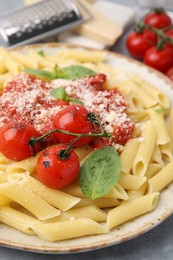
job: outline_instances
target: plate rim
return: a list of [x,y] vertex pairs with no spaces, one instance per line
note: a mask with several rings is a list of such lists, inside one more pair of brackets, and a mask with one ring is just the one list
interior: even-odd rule
[[[173,205],[172,208],[159,217],[159,221],[154,224],[151,222],[143,226],[139,229],[137,235],[135,230],[130,236],[125,234],[117,242],[116,238],[110,242],[110,238],[87,245],[85,244],[81,244],[80,247],[77,245],[71,246],[69,249],[69,246],[58,246],[58,242],[54,242],[54,246],[44,245],[44,242],[42,246],[25,244],[0,238],[0,246],[19,250],[23,250],[31,252],[39,253],[56,254],[68,254],[86,252],[108,247],[114,245],[122,243],[133,239],[149,231],[157,226],[164,221],[173,214]],[[80,45],[65,43],[56,43],[50,42],[52,43],[39,43],[17,47],[8,50],[20,51],[24,49],[32,48],[33,49],[46,47],[55,48],[61,47],[72,48],[81,48],[85,50],[96,51],[103,53],[104,52],[109,55],[123,59],[139,66],[147,69],[149,73],[153,73],[160,79],[161,79],[173,89],[173,83],[167,76],[153,68],[150,67],[138,60],[134,60],[132,57],[128,57],[122,54],[120,54],[111,50],[100,50],[93,48],[88,47],[84,47]],[[16,230],[17,233],[21,231]],[[102,236],[101,234],[96,236]],[[11,227],[8,228],[11,229]],[[173,182],[172,185],[173,187]]]

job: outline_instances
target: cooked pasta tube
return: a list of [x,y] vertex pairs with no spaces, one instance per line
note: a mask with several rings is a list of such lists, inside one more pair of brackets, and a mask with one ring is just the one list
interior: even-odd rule
[[148,184],[147,180],[145,183],[136,190],[132,191],[134,190],[129,190],[127,193],[129,197],[129,200],[121,202],[124,203],[125,203],[132,199],[134,199],[142,196],[145,195],[148,185]]
[[27,189],[22,187],[23,185],[23,181],[24,177],[22,174],[19,180],[19,177],[18,180],[16,179],[13,180],[12,176],[10,176],[9,175],[8,182],[0,184],[0,194],[7,196],[7,197],[21,205],[29,211],[40,220],[45,220],[60,215],[60,210],[57,209],[53,207],[34,193],[28,188]]
[[0,90],[1,92],[4,88],[5,83],[7,79],[9,79],[12,75],[12,73],[11,72],[7,72],[5,73],[0,75]]
[[82,50],[68,50],[64,49],[66,50],[61,50],[56,53],[55,55],[58,57],[66,59],[73,59],[78,61],[82,63],[83,62],[99,63],[103,61],[104,60],[106,56],[106,52],[94,51],[93,52]]
[[169,184],[173,181],[173,159],[172,161],[168,163],[165,167],[158,172],[158,173],[148,180],[149,185],[148,188],[148,192],[150,193],[158,191],[160,191],[166,187]]
[[12,200],[9,198],[1,194],[0,195],[0,206],[9,204]]
[[6,71],[7,73],[7,69],[5,65],[5,61],[1,56],[0,59],[0,74],[4,74]]
[[145,92],[156,100],[159,105],[160,103],[160,106],[166,109],[169,108],[170,104],[168,97],[161,91],[157,88],[152,85],[148,82],[147,81],[143,81],[141,85],[141,89],[145,90]]
[[27,55],[25,55],[21,53],[15,51],[11,51],[10,53],[11,55],[14,59],[25,67],[27,68],[36,69],[38,68],[38,65],[36,59],[34,59],[31,57]]
[[171,108],[170,113],[170,134],[173,139],[173,108]]
[[118,182],[125,190],[136,190],[140,188],[138,187],[140,187],[146,182],[147,178],[144,176],[137,176],[130,174],[125,173],[121,173],[120,178]]
[[147,171],[145,175],[147,179],[150,179],[151,178],[160,171],[163,167],[164,166],[157,163],[152,163],[150,164],[149,165]]
[[46,221],[44,222],[47,223],[60,222],[72,219],[83,218],[88,218],[98,222],[101,222],[106,221],[107,217],[107,213],[99,208],[95,206],[88,206],[79,208],[71,209],[65,212],[61,212],[60,216],[54,218]]
[[16,229],[28,234],[33,235],[36,233],[32,230],[32,225],[38,224],[41,223],[40,221],[35,218],[21,212],[16,210],[9,206],[1,206],[0,209],[0,222],[1,222]]
[[74,65],[78,65],[81,63],[76,60],[72,59],[68,59],[68,60],[64,58],[55,56],[46,56],[46,59],[53,63],[54,64],[58,64],[58,66],[62,67],[67,66]]
[[8,166],[6,170],[9,173],[26,173],[26,172],[32,175],[32,174],[36,172],[36,167],[38,158],[40,155],[40,153],[39,153],[35,156],[33,156],[23,160],[16,162],[13,163]]
[[156,145],[154,149],[153,154],[151,160],[151,162],[157,164],[155,163],[162,165],[163,168],[164,165],[162,155],[160,149],[158,145]]
[[143,122],[149,120],[149,117],[146,109],[136,108],[132,107],[134,108],[129,108],[127,111],[128,114],[130,115],[134,122]]
[[25,190],[29,189],[31,193],[35,194],[41,199],[42,199],[51,205],[55,207],[61,209],[59,210],[65,211],[71,208],[79,202],[80,202],[80,198],[75,197],[65,193],[59,190],[53,189],[47,187],[39,181],[32,177],[27,175],[19,174],[13,174],[13,175],[9,177],[15,182],[22,181],[22,188]]
[[163,113],[161,113],[157,112],[157,107],[156,109],[154,108],[148,110],[148,111],[151,121],[152,121],[155,128],[155,130],[157,134],[157,143],[158,145],[162,145],[166,144],[170,141],[170,137],[166,124]]
[[108,230],[113,228],[132,219],[136,217],[144,214],[153,210],[156,206],[158,202],[159,197],[159,193],[157,192],[156,192],[146,195],[145,195],[129,201],[113,209],[108,212],[107,225]]
[[83,146],[85,147],[75,148],[74,149],[75,152],[78,156],[80,161],[81,161],[87,157],[85,156],[87,156],[94,150],[89,146]]
[[162,156],[165,161],[170,162],[173,158],[173,154],[172,152],[173,148],[171,140],[170,142],[166,143],[168,144],[161,145],[159,146]]
[[120,156],[121,167],[121,171],[125,173],[129,173],[132,167],[133,163],[134,160],[139,147],[140,142],[138,138],[134,139],[133,139],[128,142],[127,143],[124,148]]
[[17,74],[23,70],[23,66],[13,58],[10,54],[5,48],[1,47],[0,48],[0,54],[2,58],[5,62],[5,67],[6,65],[7,70],[13,74]]
[[141,103],[143,108],[148,108],[153,106],[157,104],[157,100],[153,98],[150,94],[146,93],[141,87],[142,86],[134,81],[130,80],[126,83],[130,85],[130,88],[129,95],[131,95],[131,92],[133,96],[135,92],[140,100],[140,104]]
[[84,207],[94,205],[97,207],[102,208],[106,208],[118,206],[120,203],[117,199],[113,198],[105,198],[104,197],[97,199],[93,200],[85,198],[81,198],[81,201],[73,207],[76,208]]
[[75,219],[73,220],[56,223],[51,223],[39,224],[35,225],[32,227],[36,234],[43,239],[50,241],[57,241],[80,237],[90,235],[98,234],[102,234],[106,233],[105,229],[103,226],[92,220],[87,218],[81,218],[79,219]]
[[33,49],[29,49],[28,52],[29,56],[34,59],[37,63],[39,68],[43,68],[47,67],[49,68],[53,68],[55,64],[47,59],[46,57],[43,57],[36,52],[37,51]]
[[8,168],[10,164],[14,163],[15,162],[7,158],[2,154],[0,152],[0,171],[4,171]]
[[134,159],[132,170],[133,168],[133,174],[139,176],[144,176],[147,170],[149,163],[151,159],[156,142],[156,137],[155,129],[152,122],[150,121],[148,121],[145,125],[143,132],[142,137],[144,140],[140,144],[135,160]]

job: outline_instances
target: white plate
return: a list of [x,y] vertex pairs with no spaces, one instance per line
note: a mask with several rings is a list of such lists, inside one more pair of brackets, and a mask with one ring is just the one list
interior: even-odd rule
[[[158,205],[154,211],[152,212],[137,218],[112,230],[109,234],[91,236],[75,239],[68,240],[59,242],[48,242],[42,240],[36,236],[32,236],[24,234],[12,228],[5,226],[7,225],[0,224],[0,245],[9,247],[17,249],[22,249],[36,252],[57,253],[75,253],[79,252],[92,250],[109,246],[124,242],[140,235],[150,230],[159,224],[163,221],[169,216],[173,213],[173,183],[167,188],[161,192],[161,197],[159,201]],[[161,73],[147,67],[141,63],[112,52],[108,52],[107,57],[108,62],[113,66],[122,69],[126,72],[131,72],[137,74],[157,87],[166,93],[170,99],[173,106],[173,91],[171,87],[173,88],[173,83],[165,76]],[[56,48],[64,48],[64,45],[54,44],[47,45],[36,45],[32,47],[44,49],[51,54],[58,50]]]

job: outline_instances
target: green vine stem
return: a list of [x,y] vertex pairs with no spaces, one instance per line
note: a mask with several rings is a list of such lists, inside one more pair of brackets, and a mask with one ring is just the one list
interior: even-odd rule
[[36,146],[34,145],[39,142],[44,141],[45,137],[49,136],[56,132],[69,135],[76,136],[77,138],[73,140],[73,141],[70,145],[71,148],[72,144],[76,142],[79,138],[86,137],[103,137],[110,138],[111,136],[112,135],[108,133],[104,130],[102,125],[98,117],[98,116],[93,113],[89,113],[87,116],[87,119],[91,122],[93,126],[95,125],[99,126],[99,127],[101,131],[100,133],[93,133],[83,134],[71,133],[73,132],[57,129],[53,129],[52,131],[48,132],[45,134],[37,138],[33,137],[30,138],[29,143],[29,144],[32,148]]
[[157,35],[158,36],[158,40],[157,49],[162,49],[164,45],[165,42],[167,42],[173,45],[173,38],[172,38],[165,34],[165,31],[172,29],[173,29],[173,25],[169,26],[166,27],[162,29],[158,29],[148,24],[145,24],[142,19],[140,21],[136,22],[135,26],[134,27],[134,31],[137,33],[141,33],[146,29],[150,30],[151,31]]

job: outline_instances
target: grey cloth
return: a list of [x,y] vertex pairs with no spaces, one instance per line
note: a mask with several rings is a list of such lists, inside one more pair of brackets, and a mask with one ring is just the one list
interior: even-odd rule
[[[53,254],[46,254],[36,253],[2,247],[0,247],[0,260],[36,260],[51,260],[55,259],[62,260],[72,260],[81,259],[85,260],[89,259],[112,260],[156,260],[154,259],[161,260],[163,259],[168,260],[173,260],[173,215],[164,222],[152,230],[147,233],[140,236],[124,243],[101,249],[89,252],[82,252],[84,253],[66,255],[60,254],[57,255]],[[0,0],[0,14],[20,6],[23,4],[23,0]],[[130,56],[127,51],[125,47],[125,41],[128,31],[127,31],[112,50],[128,56]],[[120,3],[135,6],[135,0],[111,0]],[[0,39],[0,45],[3,43]]]

